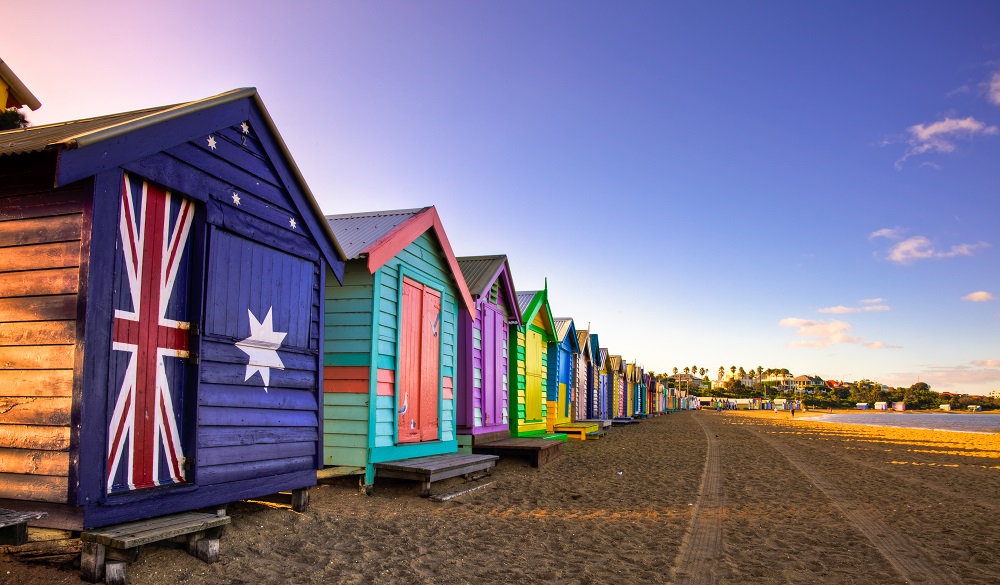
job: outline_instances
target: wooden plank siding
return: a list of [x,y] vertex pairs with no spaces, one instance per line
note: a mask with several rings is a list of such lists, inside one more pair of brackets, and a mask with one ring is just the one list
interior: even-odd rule
[[[366,468],[365,481],[370,485],[374,480],[374,463],[412,457],[456,452],[454,383],[457,355],[457,302],[453,278],[441,246],[429,230],[419,236],[372,274],[368,270],[365,259],[350,260],[346,265],[343,287],[327,283],[324,323],[324,368],[327,373],[324,388],[323,463],[328,466]],[[440,351],[438,382],[438,431],[435,439],[400,444],[397,421],[400,297],[400,285],[404,277],[441,292]],[[346,372],[352,367],[354,379],[348,382],[340,372]],[[369,372],[362,380],[361,370]]]
[[0,336],[0,498],[23,499],[57,503],[69,502],[74,370],[77,365],[77,344],[81,256],[85,204],[90,181],[58,189],[52,189],[51,163],[46,156],[30,156],[16,162],[7,157],[0,162]]

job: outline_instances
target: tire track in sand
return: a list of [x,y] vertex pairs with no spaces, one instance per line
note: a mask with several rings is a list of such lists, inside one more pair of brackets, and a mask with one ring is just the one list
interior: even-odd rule
[[868,510],[858,506],[858,502],[845,494],[786,445],[762,432],[758,436],[782,455],[831,501],[841,514],[851,522],[877,549],[892,567],[908,582],[930,585],[950,585],[962,582],[961,577],[948,568],[936,564],[933,557],[933,551],[913,543],[910,539],[896,531]]
[[722,520],[724,513],[724,496],[721,451],[720,443],[696,414],[695,419],[705,433],[707,440],[707,455],[699,495],[695,504],[691,528],[684,540],[674,566],[674,582],[678,584],[691,585],[710,585],[717,582],[718,576],[715,569],[722,554]]

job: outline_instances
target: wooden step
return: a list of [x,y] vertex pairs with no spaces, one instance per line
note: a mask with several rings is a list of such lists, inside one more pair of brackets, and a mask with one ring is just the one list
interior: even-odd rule
[[421,482],[421,496],[427,498],[430,494],[430,488],[432,482],[462,475],[468,475],[478,471],[482,471],[495,466],[499,456],[484,454],[449,453],[429,456],[375,463],[376,477],[416,480]]
[[125,584],[125,568],[128,561],[134,560],[139,546],[186,536],[188,553],[208,563],[219,561],[219,540],[222,528],[230,522],[230,517],[221,513],[187,512],[172,515],[125,523],[82,532],[79,539],[84,542],[81,560],[81,577],[88,582],[104,581],[109,584]]
[[494,454],[500,456],[514,456],[527,457],[532,466],[537,468],[543,466],[559,457],[561,453],[562,442],[537,438],[511,438],[473,446],[474,453]]

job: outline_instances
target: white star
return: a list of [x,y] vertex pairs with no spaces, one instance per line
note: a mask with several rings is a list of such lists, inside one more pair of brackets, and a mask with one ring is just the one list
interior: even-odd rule
[[210,149],[215,150],[216,148],[216,139],[212,136],[210,135],[207,140],[208,146]]
[[266,393],[269,384],[270,370],[272,368],[283,370],[284,366],[277,351],[288,332],[274,332],[272,321],[272,308],[269,308],[267,314],[261,323],[257,320],[252,311],[248,309],[251,333],[249,337],[235,344],[241,351],[247,354],[249,359],[246,368],[245,381],[249,380],[255,373],[260,373]]
[[297,225],[297,223],[294,218],[290,218],[289,221],[290,226],[292,229],[296,229]]
[[238,206],[241,204],[241,200],[238,194],[239,193],[233,192],[232,197],[232,198],[234,205]]
[[248,134],[249,132],[249,127],[248,123],[245,121],[241,123],[241,129],[243,134]]

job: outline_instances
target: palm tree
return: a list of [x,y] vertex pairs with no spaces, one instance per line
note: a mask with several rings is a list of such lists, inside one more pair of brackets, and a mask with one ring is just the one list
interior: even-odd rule
[[[758,377],[758,381],[762,386],[763,384],[762,379],[763,367],[759,365],[757,368]],[[765,394],[765,399],[766,397],[766,386],[764,390]]]
[[684,374],[686,375],[690,373],[690,368],[686,366],[685,365],[683,372],[684,370]]
[[718,378],[721,380],[724,376],[725,368],[722,366],[720,366],[719,369],[719,373]]

